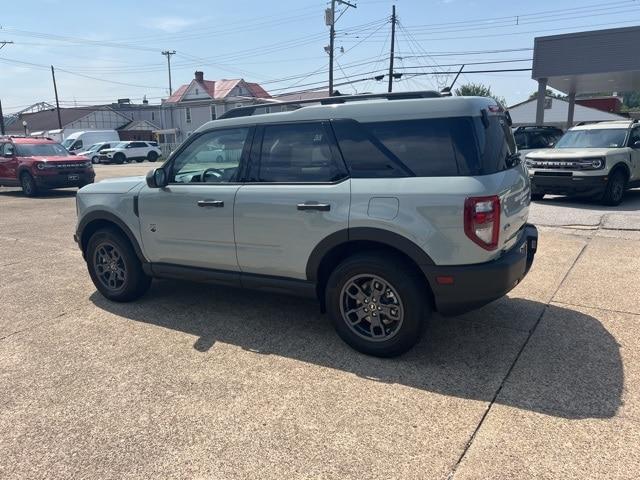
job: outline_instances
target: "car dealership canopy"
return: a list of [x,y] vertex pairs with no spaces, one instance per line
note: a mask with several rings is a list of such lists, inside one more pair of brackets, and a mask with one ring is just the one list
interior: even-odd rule
[[640,90],[640,56],[637,52],[637,47],[640,43],[640,27],[628,27],[541,37],[535,38],[532,78],[538,81],[538,97],[536,115],[536,124],[544,124],[545,93],[548,86],[567,94],[569,103],[567,121],[568,127],[573,124],[575,96],[581,93],[614,92]]

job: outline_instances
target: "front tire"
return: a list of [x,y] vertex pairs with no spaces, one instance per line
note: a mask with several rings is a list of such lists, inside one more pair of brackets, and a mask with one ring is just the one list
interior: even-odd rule
[[623,171],[617,170],[609,177],[602,200],[602,204],[609,206],[617,206],[622,202],[626,188],[626,176]]
[[381,357],[392,357],[402,354],[414,346],[419,339],[424,322],[432,313],[424,278],[402,258],[381,251],[354,255],[345,260],[331,273],[326,290],[326,303],[329,316],[339,336],[354,349],[366,354]]
[[28,197],[33,197],[37,196],[38,192],[38,187],[30,173],[24,171],[20,176],[21,185],[24,195]]
[[106,228],[97,231],[92,235],[88,242],[85,256],[92,281],[100,293],[108,299],[119,302],[126,302],[134,300],[142,296],[148,290],[152,279],[143,272],[141,263],[128,239],[116,229]]
[[123,164],[126,159],[126,157],[121,153],[117,153],[113,158],[116,164]]
[[95,164],[99,164],[100,162],[99,157],[97,156],[93,156],[92,159],[92,163]]

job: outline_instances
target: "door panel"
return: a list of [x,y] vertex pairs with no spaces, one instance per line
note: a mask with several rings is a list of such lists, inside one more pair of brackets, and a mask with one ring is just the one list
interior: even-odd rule
[[219,163],[206,154],[215,149],[248,150],[251,139],[251,127],[238,128],[210,131],[194,135],[165,168],[168,172],[169,184],[166,188],[154,189],[144,186],[139,195],[139,206],[141,234],[145,251],[151,262],[157,262],[238,272],[234,232],[234,200],[240,185],[236,180],[240,168],[244,161],[243,155],[231,162]]
[[[190,266],[237,271],[238,267],[235,252],[235,246],[233,230],[233,203],[239,184],[217,185],[173,185],[161,189],[143,188],[139,196],[139,204],[141,235],[145,252],[151,262],[168,263]],[[201,206],[203,202],[222,202],[222,204]]]
[[[18,163],[13,144],[7,143],[0,148],[0,178],[5,180],[5,184],[17,184],[17,169]],[[13,153],[13,156],[9,157],[4,156],[5,153]]]
[[[235,225],[238,261],[242,272],[287,277],[306,280],[306,267],[310,254],[320,241],[332,233],[347,228],[350,202],[350,179],[337,184],[293,185],[245,184],[238,190],[235,206]],[[315,204],[321,204],[315,209],[305,209],[302,205]]]
[[306,279],[306,267],[310,254],[320,241],[334,232],[348,228],[350,201],[350,183],[344,164],[338,155],[330,129],[322,121],[292,124],[267,125],[258,133],[249,174],[251,182],[240,187],[236,199],[234,216],[238,262],[242,272],[302,279]]

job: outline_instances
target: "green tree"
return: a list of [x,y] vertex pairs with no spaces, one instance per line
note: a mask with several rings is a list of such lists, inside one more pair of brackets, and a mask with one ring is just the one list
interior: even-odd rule
[[[549,97],[561,99],[566,99],[566,95],[561,95],[563,94],[556,93],[552,90],[548,88],[547,88],[545,93],[547,97]],[[539,92],[535,91],[529,95],[529,99],[533,99],[537,98]]]
[[475,96],[488,97],[492,98],[497,101],[500,105],[506,106],[506,100],[502,97],[495,95],[492,91],[490,86],[486,86],[482,84],[469,83],[467,84],[462,84],[459,88],[455,89],[455,94],[458,96]]

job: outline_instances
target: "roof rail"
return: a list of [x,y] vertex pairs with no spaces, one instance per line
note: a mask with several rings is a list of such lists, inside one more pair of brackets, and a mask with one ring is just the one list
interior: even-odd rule
[[[274,108],[280,108],[279,112],[290,110],[294,110],[316,104],[325,105],[340,104],[359,101],[364,101],[377,99],[398,100],[428,98],[438,98],[444,96],[436,91],[416,91],[414,92],[403,92],[372,94],[348,95],[335,96],[304,100],[281,102],[272,102],[234,108],[221,115],[218,119],[224,119],[251,116],[255,115],[259,109]],[[259,113],[276,113],[263,111]]]
[[36,136],[22,135],[16,135],[10,134],[8,135],[0,135],[0,139],[4,139],[5,140],[15,138],[21,138],[36,139],[40,139],[53,140],[53,139],[47,136],[39,136],[41,135]]

